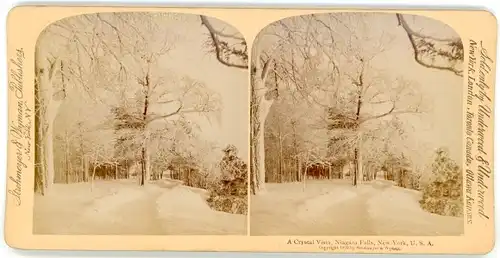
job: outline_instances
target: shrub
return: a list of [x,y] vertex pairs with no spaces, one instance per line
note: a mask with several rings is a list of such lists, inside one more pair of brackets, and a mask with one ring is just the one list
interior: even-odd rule
[[237,151],[235,147],[230,145],[224,149],[225,155],[222,159],[220,164],[221,174],[221,178],[216,183],[212,184],[209,190],[210,195],[207,201],[212,208],[216,210],[236,214],[247,214],[247,205],[248,179],[247,181],[248,170],[247,165],[240,158],[236,156]]
[[423,188],[423,196],[420,202],[422,208],[425,210],[436,214],[448,216],[463,216],[462,187],[462,171],[458,165],[450,158],[447,150],[441,148],[436,151],[434,160],[431,167],[432,171],[429,181]]
[[207,201],[210,207],[216,210],[236,214],[247,214],[247,179],[237,178],[232,180],[226,181],[219,181],[219,183],[214,184],[210,187],[209,191],[210,195]]

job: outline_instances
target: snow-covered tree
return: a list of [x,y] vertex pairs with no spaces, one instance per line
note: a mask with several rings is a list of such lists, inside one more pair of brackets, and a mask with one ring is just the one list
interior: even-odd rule
[[451,159],[448,150],[445,148],[440,148],[436,150],[433,161],[430,167],[431,169],[431,175],[427,182],[423,185],[423,196],[421,202],[422,208],[430,212],[450,216],[461,216],[463,213],[463,206],[462,202],[463,196],[463,183],[462,170],[455,161]]

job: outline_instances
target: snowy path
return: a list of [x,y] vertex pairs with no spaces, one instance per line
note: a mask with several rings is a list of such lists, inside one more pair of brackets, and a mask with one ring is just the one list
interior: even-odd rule
[[310,181],[304,192],[301,184],[294,183],[284,184],[269,184],[267,194],[251,197],[251,235],[375,235],[459,235],[463,230],[463,220],[459,218],[441,216],[425,212],[418,205],[418,193],[384,184],[364,184],[354,187],[345,181]]
[[113,199],[122,196],[120,195],[111,196],[101,199],[102,206],[98,207],[95,203],[91,208],[86,210],[71,227],[71,234],[108,234],[112,235],[117,234],[129,235],[142,234],[163,234],[158,226],[161,222],[158,218],[155,200],[161,194],[158,192],[143,193],[138,191],[128,194],[136,194],[137,198],[127,201],[113,207]]
[[141,187],[134,182],[114,181],[98,182],[92,192],[88,184],[59,185],[49,196],[36,196],[34,215],[34,234],[103,234],[112,235],[116,234],[125,235],[169,235],[226,234],[239,235],[246,234],[246,216],[229,214],[215,211],[209,208],[200,193],[196,193],[176,183],[161,181]]

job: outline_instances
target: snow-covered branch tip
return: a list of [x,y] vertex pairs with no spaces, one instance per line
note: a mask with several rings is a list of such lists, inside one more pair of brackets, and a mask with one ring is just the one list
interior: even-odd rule
[[209,33],[210,37],[211,40],[215,49],[215,54],[217,59],[220,63],[229,67],[233,67],[243,69],[248,69],[248,65],[238,64],[230,62],[226,60],[224,60],[223,55],[222,43],[218,38],[218,36],[225,37],[227,37],[244,41],[245,40],[241,37],[237,37],[233,35],[228,35],[219,31],[214,28],[205,16],[201,15],[200,14],[201,24],[206,27]]
[[[427,63],[420,57],[426,53],[433,53],[444,58],[446,58],[450,61],[463,61],[463,46],[460,38],[439,38],[427,35],[414,31],[408,24],[402,14],[396,14],[399,26],[403,27],[406,33],[411,45],[413,52],[414,60],[423,67],[453,72],[456,75],[462,77],[463,75],[463,71],[453,67],[454,66],[450,64],[449,66],[443,65],[439,65],[432,63]],[[435,45],[428,41],[432,41],[444,43],[448,43],[448,47],[449,46],[457,49],[453,50],[453,49],[449,51],[450,53],[446,51],[436,49]],[[420,38],[421,42],[417,44],[416,38]],[[418,49],[423,46],[429,49]]]

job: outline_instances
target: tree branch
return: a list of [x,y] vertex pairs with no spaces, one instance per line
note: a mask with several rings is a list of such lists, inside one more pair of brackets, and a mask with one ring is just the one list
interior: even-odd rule
[[183,108],[183,105],[181,101],[179,101],[179,107],[174,111],[168,114],[164,115],[154,116],[147,119],[145,123],[148,124],[156,120],[160,119],[164,119],[178,114],[181,113],[181,109]]
[[424,38],[436,41],[444,42],[455,41],[460,39],[441,38],[439,38],[427,35],[422,34],[410,28],[410,27],[404,18],[402,14],[396,14],[400,25],[404,28],[407,33],[413,36],[418,36],[416,37]]
[[393,113],[395,109],[395,103],[393,103],[392,108],[386,112],[379,115],[374,116],[364,119],[361,120],[360,124],[365,122],[369,120],[378,119],[389,115]]
[[180,101],[176,99],[177,100],[173,100],[159,101],[155,102],[155,104],[167,104],[172,103],[177,101],[181,102]]
[[242,41],[244,41],[246,40],[242,37],[240,37],[236,36],[236,32],[235,34],[228,34],[221,32],[223,31],[216,30],[214,29],[213,31],[215,35],[217,35],[223,37],[230,38]]
[[56,57],[53,61],[47,60],[49,61],[49,65],[48,78],[50,80],[52,79],[56,72],[59,67],[57,64],[59,61],[60,63],[59,58]]
[[421,34],[412,30],[404,18],[402,14],[395,14],[398,20],[398,24],[403,27],[406,33],[412,47],[413,51],[414,60],[419,64],[427,68],[431,68],[439,70],[449,71],[453,73],[458,76],[463,76],[462,74],[463,72],[454,68],[451,66],[438,65],[425,63],[419,56],[419,50],[416,42],[415,41],[414,37],[418,37],[424,39],[437,41],[442,42],[459,42],[461,39],[444,39],[436,38],[429,36]]
[[220,42],[217,37],[217,35],[220,35],[220,32],[219,32],[213,28],[213,27],[205,16],[201,15],[200,16],[202,24],[206,27],[209,33],[211,39],[215,48],[215,52],[217,60],[224,65],[225,65],[229,67],[233,67],[243,69],[248,69],[248,65],[245,65],[235,64],[227,61],[222,58],[222,50],[220,46]]
[[418,114],[423,113],[417,109],[413,110],[408,110],[394,111],[395,109],[395,104],[394,102],[392,108],[388,111],[382,114],[374,116],[367,118],[361,120],[360,124],[361,124],[367,121],[377,119],[390,115],[410,114]]

